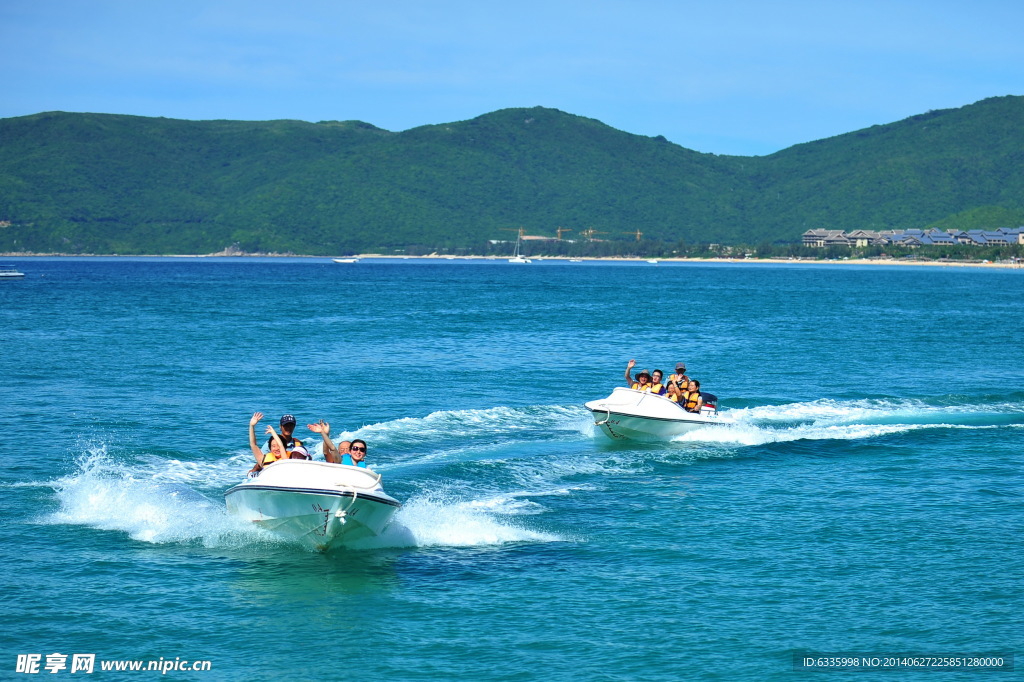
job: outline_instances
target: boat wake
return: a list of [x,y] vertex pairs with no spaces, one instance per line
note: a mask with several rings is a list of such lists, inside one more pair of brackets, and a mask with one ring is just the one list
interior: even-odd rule
[[262,542],[274,542],[273,536],[259,528],[227,515],[223,504],[187,483],[196,476],[196,467],[173,460],[156,469],[151,462],[126,463],[115,460],[103,446],[92,448],[76,460],[77,470],[52,483],[60,508],[41,521],[49,523],[79,525],[104,530],[123,531],[136,541],[158,544],[167,543],[199,544],[210,547],[239,546]]
[[[230,548],[290,544],[275,535],[227,513],[222,497],[224,489],[237,482],[251,464],[247,452],[214,462],[189,462],[142,456],[133,462],[120,461],[108,454],[105,447],[93,447],[76,460],[76,471],[46,485],[53,488],[60,508],[37,521],[50,524],[75,525],[125,533],[135,541],[154,544],[179,543],[215,548]],[[516,516],[537,513],[528,500],[517,504],[512,493],[507,504],[496,504],[490,492],[479,499],[452,491],[445,493],[413,493],[381,536],[356,542],[355,548],[465,547],[498,545],[520,542],[552,542],[562,539],[550,533],[536,531],[514,521]]]
[[[584,495],[648,473],[654,460],[734,456],[744,447],[797,441],[860,440],[931,430],[1024,428],[1024,398],[977,400],[945,398],[930,401],[899,399],[823,400],[777,405],[755,405],[722,409],[730,424],[699,429],[662,444],[640,444],[607,440],[594,427],[590,413],[581,406],[526,406],[440,412],[365,426],[338,436],[361,437],[370,442],[372,466],[383,474],[387,491],[404,503],[383,535],[362,541],[357,547],[386,548],[499,546],[511,543],[541,543],[573,540],[563,532],[551,532],[551,513],[566,496]],[[143,452],[114,457],[104,446],[85,449],[62,479],[40,483],[54,491],[58,509],[37,521],[122,532],[138,542],[157,544],[173,543],[225,548],[287,544],[270,533],[227,514],[223,494],[239,481],[252,463],[248,450],[233,445],[233,455],[213,454],[204,459],[172,459]]]
[[856,440],[929,429],[982,429],[1024,426],[1024,404],[1017,402],[970,403],[928,402],[916,400],[868,399],[847,401],[823,399],[815,401],[783,405],[751,407],[728,410],[724,413],[733,423],[729,425],[698,430],[675,438],[675,442],[708,442],[742,445],[754,445],[801,440]]

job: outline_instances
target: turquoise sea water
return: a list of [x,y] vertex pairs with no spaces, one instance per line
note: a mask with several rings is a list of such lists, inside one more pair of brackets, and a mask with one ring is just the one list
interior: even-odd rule
[[[1024,362],[1024,271],[828,265],[491,263],[400,261],[341,265],[318,259],[7,259],[28,275],[23,281],[0,282],[2,410],[9,436],[0,482],[3,650],[0,678],[15,678],[18,655],[94,653],[97,660],[209,660],[209,672],[168,672],[172,679],[618,680],[761,679],[831,675],[792,671],[798,652],[957,654],[1024,651]],[[323,555],[306,552],[226,516],[222,494],[248,470],[247,420],[254,411],[296,414],[301,425],[325,417],[336,433],[363,437],[388,492],[405,503],[390,530],[369,547]],[[628,359],[669,372],[680,359],[736,422],[661,444],[614,443],[596,431],[583,403],[618,386]],[[124,672],[105,679],[144,678],[157,674]]]

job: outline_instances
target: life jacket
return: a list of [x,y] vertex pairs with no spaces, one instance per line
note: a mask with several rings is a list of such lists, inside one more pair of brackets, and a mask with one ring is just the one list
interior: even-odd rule
[[666,393],[666,389],[664,385],[660,383],[652,383],[650,389],[651,392],[655,394],[662,395]]
[[670,400],[674,402],[680,402],[681,397],[679,393],[670,393],[665,396]]
[[638,382],[634,382],[631,387],[633,390],[648,391],[652,391],[652,386],[650,382],[642,385]]
[[685,404],[685,410],[692,412],[698,412],[697,408],[700,397],[700,391],[695,391],[688,394]]
[[272,452],[264,453],[263,460],[263,467],[271,463],[287,458],[287,454],[283,456],[276,455]]
[[366,464],[365,459],[356,463],[354,461],[349,453],[343,454],[341,463],[345,465],[361,467],[362,468],[366,468]]

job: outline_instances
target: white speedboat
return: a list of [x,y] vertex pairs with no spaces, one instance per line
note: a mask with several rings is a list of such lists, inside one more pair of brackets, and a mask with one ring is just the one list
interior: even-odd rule
[[268,464],[259,474],[228,490],[225,494],[227,509],[233,514],[313,549],[322,551],[360,539],[380,535],[401,505],[397,500],[383,492],[380,475],[367,468],[316,461],[291,459]]
[[332,261],[336,263],[340,263],[345,264],[355,263],[359,262],[359,259],[355,257],[350,257],[346,258],[333,258]]
[[629,439],[643,441],[653,441],[666,440],[696,429],[729,423],[720,417],[717,408],[717,397],[703,392],[705,404],[699,413],[688,412],[667,397],[624,387],[616,387],[608,398],[587,402],[584,406],[592,412],[596,424],[605,434],[614,439]]
[[14,265],[0,265],[0,278],[20,278],[25,276],[24,273],[20,272],[16,269]]

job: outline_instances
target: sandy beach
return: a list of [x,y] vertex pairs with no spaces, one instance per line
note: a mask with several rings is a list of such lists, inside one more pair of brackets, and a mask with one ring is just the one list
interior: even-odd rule
[[[657,261],[657,263],[722,263],[745,264],[804,264],[851,265],[910,266],[1007,268],[1012,269],[1022,268],[1024,264],[1020,263],[979,261],[975,262],[959,261],[940,261],[881,259],[859,259],[837,260],[730,258],[655,258],[625,257],[592,257],[579,260],[593,262],[642,262]],[[437,255],[415,256],[399,256],[368,253],[353,256],[357,258],[398,259],[415,258],[445,260],[507,260],[508,256],[450,256]],[[568,261],[570,257],[541,257],[529,257],[535,261]]]
[[[1024,262],[956,261],[906,260],[894,259],[854,259],[836,260],[759,258],[655,258],[625,257],[592,257],[578,259],[587,262],[644,262],[655,261],[659,263],[727,263],[740,265],[761,264],[819,264],[841,266],[862,265],[1018,269],[1024,268]],[[142,254],[130,255],[108,254],[39,253],[7,252],[0,255],[5,258],[176,258],[317,258],[333,258],[339,256],[325,256],[285,253],[253,253],[223,252],[204,254]],[[361,259],[382,259],[395,260],[418,259],[447,260],[482,260],[505,261],[509,256],[451,255],[438,255],[406,256],[371,253],[362,253],[351,257]],[[570,261],[568,256],[533,256],[533,261]]]

